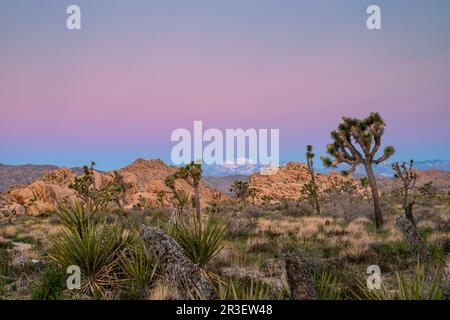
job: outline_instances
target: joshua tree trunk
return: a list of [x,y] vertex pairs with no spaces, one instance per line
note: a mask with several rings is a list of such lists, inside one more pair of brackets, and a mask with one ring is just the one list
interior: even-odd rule
[[365,167],[369,181],[369,182],[371,188],[373,201],[374,205],[375,215],[376,228],[378,229],[382,228],[384,223],[383,218],[383,216],[381,206],[381,200],[379,194],[377,183],[373,171],[371,164],[370,164],[365,163]]
[[413,214],[413,203],[408,203],[404,208],[405,212],[405,216],[414,226],[416,225],[415,222]]
[[196,216],[198,220],[199,222],[201,218],[200,202],[200,198],[199,187],[197,186],[196,185],[194,193],[195,192],[194,198],[195,197],[194,201],[195,201]]
[[315,203],[317,214],[320,215],[320,207],[318,199],[316,183],[315,182],[314,172],[312,168],[310,172],[312,184],[313,186],[312,190]]
[[414,203],[408,201],[408,187],[406,184],[404,187],[404,194],[403,207],[405,212],[405,216],[415,227],[415,221],[413,215],[413,207]]

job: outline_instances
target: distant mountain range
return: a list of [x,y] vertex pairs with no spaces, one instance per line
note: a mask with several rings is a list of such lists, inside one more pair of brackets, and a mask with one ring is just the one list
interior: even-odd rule
[[[414,162],[414,168],[422,171],[434,169],[435,170],[450,171],[450,161],[440,160],[429,160],[425,161],[420,161]],[[393,162],[386,162],[378,165],[374,166],[374,170],[375,174],[385,177],[392,177],[394,173],[392,167]],[[365,169],[360,166],[356,171],[357,174],[365,174]]]
[[[204,176],[222,176],[245,175],[247,176],[262,169],[263,165],[252,163],[254,162],[242,160],[236,164],[216,164],[203,166]],[[426,170],[433,169],[446,171],[450,171],[450,161],[440,160],[428,160],[426,161],[418,161],[414,163],[414,167],[419,170]],[[379,165],[374,166],[374,173],[383,177],[392,177],[393,173],[392,166],[393,162],[386,162]],[[346,168],[344,166],[340,166],[337,168],[326,168],[322,166],[317,166],[316,170],[321,173],[326,173],[332,171],[340,171]],[[365,169],[360,165],[355,172],[356,175],[365,175]],[[285,163],[280,164],[285,166]]]
[[[12,186],[25,184],[31,182],[40,178],[52,171],[59,168],[58,166],[54,165],[35,165],[31,164],[21,165],[8,165],[0,163],[0,192],[6,191],[10,187]],[[82,174],[82,168],[75,167],[77,168],[70,168],[78,174]]]
[[[237,163],[229,164],[216,164],[203,166],[203,175],[206,183],[211,185],[226,193],[231,183],[236,179],[245,180],[250,175],[261,170],[263,166],[255,163],[246,159],[240,159]],[[30,164],[24,165],[12,165],[0,164],[0,192],[6,191],[10,187],[15,185],[26,184],[39,178],[60,167],[53,165],[34,165]],[[440,160],[428,160],[426,161],[419,161],[415,162],[414,167],[420,170],[427,170],[432,169],[446,171],[450,171],[450,161]],[[393,173],[391,166],[393,162],[387,162],[373,167],[376,174],[381,177],[392,177]],[[321,173],[326,173],[332,171],[338,171],[344,169],[344,167],[331,169],[317,166],[316,170]],[[366,175],[363,167],[359,167],[355,173],[356,176]],[[82,174],[82,167],[70,168],[78,174]],[[225,177],[225,179],[214,179],[214,177]]]

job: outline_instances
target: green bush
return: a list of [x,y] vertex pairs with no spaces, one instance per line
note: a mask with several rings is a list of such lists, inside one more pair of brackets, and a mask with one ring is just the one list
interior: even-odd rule
[[316,274],[313,275],[313,283],[318,293],[319,299],[324,300],[342,300],[342,292],[341,285],[340,281],[337,276],[333,271],[327,271],[325,270],[320,273],[320,275]]
[[119,259],[122,251],[131,240],[131,234],[125,233],[122,226],[116,223],[111,225],[104,222],[105,212],[98,208],[89,208],[78,204],[73,208],[63,208],[57,213],[61,220],[62,227],[60,233],[49,238],[50,242],[52,246],[47,255],[54,261],[64,268],[66,268],[71,265],[75,265],[80,267],[82,279],[81,293],[92,294],[105,291],[103,289],[119,284],[121,280],[118,276],[119,266]]
[[65,274],[63,269],[59,266],[53,264],[49,264],[45,269],[42,275],[37,284],[32,287],[32,300],[56,300],[61,299],[63,291],[65,287]]
[[11,267],[12,257],[9,251],[9,250],[12,246],[13,245],[9,242],[8,242],[4,244],[0,244],[0,277],[9,275],[11,271]]
[[269,287],[261,282],[262,281],[252,280],[254,279],[244,280],[232,278],[226,280],[226,282],[219,283],[217,290],[218,294],[220,300],[265,300],[269,299],[270,291]]
[[153,253],[146,247],[140,238],[136,238],[133,244],[121,254],[120,262],[123,276],[126,280],[125,293],[125,297],[129,299],[139,299],[143,297],[148,289],[153,285],[157,275],[158,265]]
[[407,277],[403,272],[396,272],[396,289],[391,291],[382,285],[380,289],[368,289],[362,281],[358,284],[359,294],[355,294],[356,298],[367,300],[446,300],[446,294],[445,296],[447,279],[443,272],[437,268],[431,273],[427,274],[424,266],[418,263],[416,268],[412,277]]
[[213,257],[217,255],[222,248],[222,244],[227,232],[227,227],[222,219],[210,215],[204,224],[195,217],[182,218],[173,225],[170,226],[168,232],[180,245],[183,249],[186,256],[191,259],[192,262],[203,268]]

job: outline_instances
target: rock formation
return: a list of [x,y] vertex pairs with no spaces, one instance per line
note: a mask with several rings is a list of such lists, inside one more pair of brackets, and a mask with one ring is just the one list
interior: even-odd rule
[[[120,183],[124,191],[122,196],[124,209],[130,209],[143,202],[149,207],[158,205],[157,194],[160,190],[165,192],[164,205],[172,208],[171,194],[170,189],[165,186],[164,179],[169,175],[177,171],[177,167],[166,165],[162,160],[150,160],[139,159],[122,169],[106,172],[93,171],[94,188],[98,190],[110,182]],[[75,172],[68,168],[61,168],[55,170],[38,180],[29,184],[11,188],[4,195],[2,211],[9,211],[10,213],[35,215],[56,210],[57,204],[66,201],[73,204],[77,198],[76,190],[69,188],[69,184],[73,182],[77,176]],[[205,206],[212,198],[215,190],[200,183],[200,192],[201,206]],[[192,188],[185,182],[180,180],[176,182],[177,189],[183,189],[190,197],[193,193]]]
[[[289,162],[279,168],[275,174],[271,175],[265,175],[258,173],[252,174],[249,179],[249,188],[253,188],[257,190],[257,198],[260,202],[263,196],[268,196],[275,200],[287,199],[288,200],[298,200],[300,196],[300,191],[305,183],[309,181],[309,177],[306,164],[301,163]],[[359,182],[358,182],[350,176],[345,177],[338,173],[323,174],[317,173],[316,176],[316,181],[319,191],[322,192],[327,188],[331,187],[333,180],[338,181],[352,180],[359,189]]]
[[291,298],[294,300],[312,300],[317,299],[317,295],[316,291],[314,287],[312,278],[313,274],[312,266],[307,256],[303,254],[298,254],[288,253],[285,257],[286,269],[286,273],[288,282],[291,292]]
[[401,216],[396,219],[396,224],[398,228],[402,233],[404,238],[411,246],[421,257],[426,259],[430,257],[430,253],[428,249],[423,241],[420,237],[414,225],[404,216]]
[[157,228],[142,226],[140,232],[141,237],[146,245],[153,251],[169,280],[177,288],[177,293],[181,295],[179,299],[192,299],[199,298],[209,300],[218,298],[217,297],[214,287],[202,272],[201,269],[185,256],[181,247],[174,239],[166,234],[161,230]]

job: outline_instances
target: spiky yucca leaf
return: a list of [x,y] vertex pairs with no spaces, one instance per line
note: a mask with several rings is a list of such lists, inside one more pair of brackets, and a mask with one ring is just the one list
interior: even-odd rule
[[429,278],[427,277],[424,266],[418,263],[414,274],[412,278],[407,279],[403,273],[397,272],[397,281],[398,287],[397,298],[401,300],[445,300],[446,284],[446,277],[441,274],[438,268],[436,268]]
[[237,279],[230,279],[224,283],[219,283],[217,290],[218,294],[220,300],[265,300],[269,299],[270,290],[268,286],[263,284],[262,282],[251,279],[248,281]]
[[320,276],[316,275],[313,276],[313,283],[317,290],[320,300],[342,300],[342,291],[340,286],[340,282],[337,276],[331,271],[323,271]]
[[222,248],[222,243],[225,237],[227,228],[223,220],[212,215],[207,218],[206,223],[202,223],[194,216],[179,219],[176,223],[169,228],[168,232],[180,245],[183,249],[186,256],[194,263],[198,265],[202,268],[215,256],[219,253]]
[[81,271],[81,278],[82,284],[80,293],[84,294],[91,294],[102,293],[105,288],[118,284],[122,281],[118,276],[118,258],[121,252],[130,241],[130,234],[125,233],[122,226],[117,224],[109,225],[105,223],[103,217],[105,213],[98,211],[91,211],[83,205],[78,205],[73,208],[65,208],[59,211],[57,215],[61,218],[62,226],[60,232],[49,237],[51,247],[48,253],[49,258],[65,268],[71,265],[75,265],[79,267]]
[[121,269],[122,269],[124,278],[131,281],[136,282],[142,286],[148,285],[152,283],[156,274],[158,265],[154,254],[143,243],[141,239],[137,237],[130,246],[126,250],[122,252],[120,257]]

